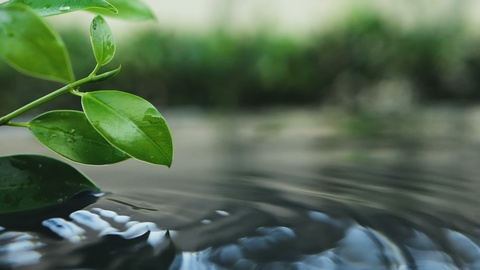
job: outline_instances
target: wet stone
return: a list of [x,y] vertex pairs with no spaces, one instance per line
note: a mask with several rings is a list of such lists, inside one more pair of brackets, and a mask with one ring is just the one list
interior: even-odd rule
[[339,256],[348,262],[355,263],[363,263],[371,265],[382,265],[381,252],[378,245],[369,235],[366,229],[359,226],[355,226],[349,229],[344,239],[341,240],[337,251]]
[[[211,269],[215,270],[234,269],[269,269],[282,270],[286,269],[305,270],[317,269],[340,270],[383,270],[398,269],[402,270],[419,269],[431,270],[480,269],[480,249],[475,239],[469,234],[451,229],[442,229],[444,239],[434,240],[419,229],[411,229],[404,240],[394,242],[386,235],[372,228],[343,220],[337,222],[329,216],[316,211],[311,221],[320,228],[325,228],[324,224],[341,224],[337,229],[342,230],[338,241],[334,242],[327,248],[302,250],[299,241],[299,227],[275,226],[264,226],[251,229],[239,238],[222,245],[191,251],[175,251],[175,238],[183,232],[172,232],[168,234],[156,222],[132,220],[138,217],[125,215],[105,208],[91,208],[93,209],[75,211],[69,215],[71,220],[56,217],[43,220],[42,226],[62,239],[54,241],[42,242],[42,235],[4,230],[0,232],[0,269],[7,263],[17,266],[39,263],[48,245],[61,243],[82,246],[83,242],[101,249],[105,243],[114,243],[122,245],[106,247],[105,254],[95,254],[95,257],[121,253],[115,259],[120,261],[128,258],[133,261],[137,258],[148,258],[162,255],[173,244],[171,257],[175,265],[171,270],[192,270]],[[218,229],[217,225],[222,218],[232,218],[232,216],[219,214],[217,209],[211,213],[218,216],[208,224],[201,224],[199,220],[193,221],[194,226],[202,226]],[[312,230],[312,234],[318,233],[320,237],[328,237],[329,230]],[[75,258],[77,254],[67,254],[66,257]],[[98,242],[92,241],[96,237],[103,240]],[[306,212],[306,219],[312,215]]]
[[269,237],[273,243],[274,244],[281,244],[282,242],[286,242],[291,241],[295,239],[295,232],[291,229],[287,227],[276,227],[272,228],[262,227],[255,230],[259,233]]
[[232,269],[237,270],[255,269],[256,265],[256,263],[251,260],[247,259],[240,259],[233,265]]
[[73,223],[65,220],[61,218],[52,218],[42,222],[42,225],[48,228],[55,233],[60,237],[68,240],[71,242],[78,242],[81,240],[82,236],[85,232],[85,230]]
[[216,249],[212,252],[211,261],[220,264],[218,265],[228,266],[232,266],[238,261],[243,258],[243,253],[241,249],[238,245],[233,244],[229,244],[229,245],[224,246]]
[[243,238],[238,241],[242,251],[248,258],[260,259],[260,260],[271,255],[270,252],[273,246],[271,241],[264,237],[251,237],[247,238]]
[[322,253],[313,255],[305,256],[302,260],[303,264],[314,267],[316,267],[316,269],[334,269],[336,266],[336,264],[332,258],[336,256],[330,252],[324,252],[326,253]]
[[480,248],[469,238],[465,235],[451,230],[445,230],[446,237],[449,244],[452,249],[457,255],[460,258],[466,263],[469,264],[476,263],[480,262]]

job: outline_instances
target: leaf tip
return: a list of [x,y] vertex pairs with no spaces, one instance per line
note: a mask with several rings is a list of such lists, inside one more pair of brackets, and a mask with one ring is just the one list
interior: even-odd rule
[[118,14],[119,12],[117,8],[112,5],[110,5],[107,9],[111,11],[112,11],[113,14]]

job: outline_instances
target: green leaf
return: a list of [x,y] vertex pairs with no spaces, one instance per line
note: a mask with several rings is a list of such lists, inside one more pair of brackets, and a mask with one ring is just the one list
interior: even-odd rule
[[170,167],[173,159],[173,144],[169,129],[165,120],[153,105],[147,101],[137,96],[128,93],[112,90],[104,90],[102,91],[89,92],[82,95],[82,106],[87,117],[94,127],[108,142],[129,155],[134,158],[154,164],[165,165]]
[[112,14],[111,12],[107,12],[103,9],[93,8],[88,10],[101,15],[113,17],[118,19],[122,19],[136,21],[155,19],[154,15],[148,6],[139,0],[109,0],[108,2],[112,4],[118,11],[118,13]]
[[91,82],[99,82],[104,81],[111,78],[115,76],[120,72],[121,68],[121,66],[119,66],[119,67],[113,70],[108,71],[101,74],[95,76],[91,78]]
[[60,37],[49,27],[47,23],[32,10],[26,6],[18,4],[0,5],[0,55],[6,62],[19,71],[31,76],[62,82],[70,82],[74,80],[73,72],[68,54],[64,44]]
[[99,188],[86,177],[70,165],[48,157],[32,155],[18,155],[10,156],[0,157],[0,214],[11,213],[40,208],[53,205],[59,204],[80,193],[85,191],[100,192]]
[[115,163],[128,159],[128,155],[112,146],[96,131],[88,121],[83,112],[77,111],[65,111],[51,111],[43,114],[33,119],[29,124],[29,128],[33,135],[43,144],[54,151],[70,160],[86,164],[99,165]]
[[4,4],[15,3],[19,3],[24,4],[29,6],[33,9],[41,16],[48,16],[66,13],[89,8],[97,8],[107,13],[112,13],[112,14],[117,12],[116,8],[108,2],[104,0],[10,0]]
[[100,16],[96,16],[93,20],[91,24],[90,31],[90,35],[93,51],[97,62],[101,67],[111,61],[114,56],[116,48],[115,43],[112,32],[104,18]]

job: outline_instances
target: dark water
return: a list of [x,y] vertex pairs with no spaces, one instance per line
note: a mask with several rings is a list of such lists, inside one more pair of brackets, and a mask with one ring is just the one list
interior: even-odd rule
[[[361,119],[370,129],[357,129],[359,119],[342,114],[308,111],[273,112],[230,116],[197,112],[179,112],[169,115],[176,147],[174,166],[170,169],[130,161],[109,167],[92,167],[76,165],[102,187],[106,194],[99,195],[83,194],[71,201],[51,209],[0,217],[0,269],[480,269],[479,193],[480,145],[476,138],[476,110],[437,110],[415,115],[406,115],[399,119]],[[2,155],[24,153],[49,154],[24,132],[0,130]]]

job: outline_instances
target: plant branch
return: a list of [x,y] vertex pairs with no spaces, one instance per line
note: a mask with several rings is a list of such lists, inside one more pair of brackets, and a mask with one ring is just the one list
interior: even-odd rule
[[11,120],[17,117],[34,108],[69,92],[71,88],[76,88],[91,81],[91,78],[88,77],[81,79],[74,82],[56,90],[38,99],[31,102],[12,112],[0,118],[0,126],[5,125]]
[[92,78],[96,76],[96,74],[99,70],[101,67],[98,63],[97,63],[94,69],[90,74],[88,77]]
[[114,76],[121,70],[121,66],[114,70],[103,73],[99,75],[95,74],[101,66],[97,65],[94,70],[90,75],[86,77],[71,83],[48,94],[36,100],[31,102],[16,110],[0,118],[0,126],[7,125],[9,121],[36,107],[54,99],[62,95],[69,93],[79,96],[83,94],[75,89],[79,88],[82,85],[86,84],[90,82],[97,82],[105,80]]
[[6,123],[6,125],[16,127],[24,127],[28,128],[30,126],[29,123],[20,122],[16,122],[8,121],[10,122]]

